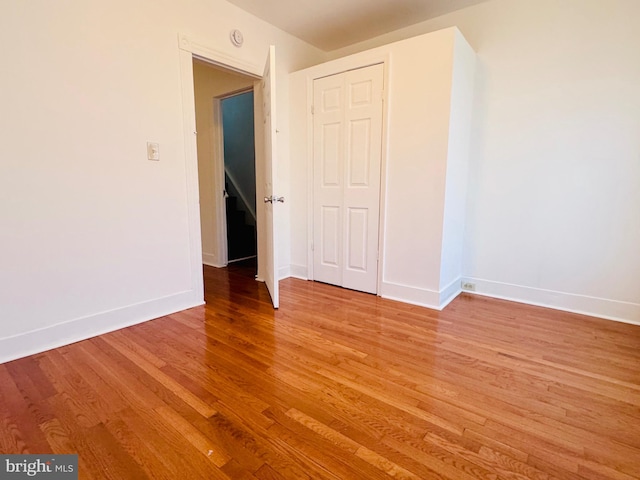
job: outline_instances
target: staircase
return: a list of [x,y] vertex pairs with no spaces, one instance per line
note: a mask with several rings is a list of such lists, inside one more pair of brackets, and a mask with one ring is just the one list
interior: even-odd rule
[[226,188],[228,195],[226,202],[227,230],[228,252],[228,261],[231,262],[256,255],[256,231],[255,224],[247,221],[248,212],[242,201],[235,193],[233,187],[227,183]]

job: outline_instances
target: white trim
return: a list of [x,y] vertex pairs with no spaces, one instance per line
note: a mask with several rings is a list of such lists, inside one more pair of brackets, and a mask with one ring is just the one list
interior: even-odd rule
[[550,308],[585,315],[632,324],[640,325],[640,304],[556,291],[469,277],[463,277],[461,281],[475,283],[476,291],[466,291],[469,293]]
[[314,231],[314,154],[313,137],[314,119],[312,113],[314,97],[314,87],[313,89],[314,80],[313,75],[307,73],[306,78],[306,106],[307,112],[306,116],[307,128],[307,139],[306,143],[307,149],[306,155],[307,157],[307,270],[307,275],[311,281],[314,277],[314,253],[313,249]]
[[251,259],[257,258],[257,255],[250,255],[248,256],[239,258],[231,260],[228,262],[229,264],[236,263]]
[[151,320],[190,308],[205,304],[195,290],[180,293],[136,304],[75,319],[18,335],[0,339],[0,364],[6,362],[70,344]]
[[216,196],[213,221],[215,226],[214,242],[215,241],[214,249],[217,253],[219,260],[219,265],[224,266],[228,265],[228,250],[226,208],[226,199],[222,198],[225,188],[224,155],[224,146],[222,124],[222,117],[221,100],[218,98],[213,98],[213,128],[212,151],[214,194],[215,198]]
[[278,268],[278,280],[283,280],[281,279],[289,278],[291,275],[291,270],[289,265],[287,265]]
[[380,292],[381,297],[424,307],[441,311],[461,293],[460,284],[460,277],[456,279],[443,288],[438,291],[390,282],[382,282]]
[[250,87],[246,87],[215,97],[219,100],[223,100],[244,94],[249,93],[254,91],[254,87],[252,86]]
[[443,309],[450,303],[462,292],[461,287],[461,277],[457,277],[445,287],[440,289],[440,298],[439,305],[440,309]]
[[383,281],[379,295],[383,298],[389,299],[437,310],[439,309],[439,292],[432,290],[425,289],[399,284]]
[[218,263],[214,254],[206,253],[203,252],[202,257],[202,263],[205,265],[217,268],[223,268],[228,265]]
[[210,63],[214,63],[227,69],[235,71],[244,74],[250,75],[256,78],[262,78],[263,67],[229,55],[226,53],[203,44],[183,34],[179,34],[178,37],[180,50],[188,52],[191,55],[201,58]]
[[303,265],[290,264],[290,276],[294,278],[305,280],[309,280],[309,277],[307,271],[307,266]]
[[193,65],[192,54],[185,50],[179,50],[180,64],[181,88],[183,118],[183,126],[186,179],[187,205],[189,232],[191,288],[200,301],[204,301],[204,285],[202,271],[202,243],[200,219],[198,175],[196,118],[195,107],[195,97],[193,77]]
[[390,77],[392,58],[390,53],[384,54],[383,69],[383,96],[382,119],[382,134],[380,174],[379,211],[378,234],[378,255],[377,278],[377,292],[381,292],[382,290],[386,233],[387,205],[387,181],[389,150],[389,145],[388,138],[390,123],[389,109],[390,101]]

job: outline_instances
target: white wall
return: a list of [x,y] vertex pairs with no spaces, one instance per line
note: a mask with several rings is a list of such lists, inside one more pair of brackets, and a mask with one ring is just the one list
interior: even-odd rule
[[[384,244],[383,281],[393,289],[392,297],[403,298],[402,287],[410,287],[418,295],[424,291],[423,303],[437,305],[439,300],[430,301],[427,294],[439,292],[442,232],[452,78],[454,31],[449,30],[411,39],[409,43],[395,44],[391,64],[388,133],[388,153]],[[414,301],[421,301],[416,295]]]
[[213,99],[222,95],[253,86],[254,80],[250,77],[224,71],[203,62],[195,61],[193,67],[196,114],[198,173],[200,200],[200,219],[203,263],[217,267],[224,266],[224,259],[219,258],[219,237],[216,228],[218,221],[216,213],[218,202],[224,203],[223,199],[214,195],[216,191],[215,181],[216,173],[214,162],[214,154],[216,148],[214,136],[217,131],[214,127]]
[[[309,257],[310,192],[311,162],[311,123],[308,107],[313,86],[313,79],[378,62],[385,61],[386,121],[384,136],[382,212],[383,238],[380,268],[382,272],[379,295],[408,302],[440,308],[444,300],[459,292],[459,282],[450,283],[461,275],[461,260],[452,257],[462,255],[463,227],[455,220],[446,224],[446,236],[459,247],[442,248],[445,209],[451,214],[464,213],[467,149],[462,143],[468,140],[469,127],[461,124],[470,123],[474,54],[458,31],[452,28],[386,45],[291,74],[291,118],[296,123],[292,127],[292,231],[292,272],[301,277],[311,277]],[[465,54],[455,62],[456,79],[454,84],[454,52]],[[455,278],[441,282],[441,270]],[[447,167],[450,147],[455,165]],[[457,145],[450,146],[450,131]],[[445,208],[445,193],[448,188],[448,203]],[[461,98],[452,103],[453,96]],[[455,117],[450,116],[453,106]]]
[[456,36],[454,47],[451,105],[450,110],[444,205],[440,278],[439,289],[441,293],[440,305],[459,293],[463,268],[464,239],[468,183],[468,170],[470,154],[470,146],[476,66],[476,55],[458,30]]
[[477,292],[640,323],[640,254],[640,62],[640,30],[636,22],[640,15],[640,3],[636,0],[494,0],[331,53],[334,58],[456,24],[479,56],[472,138],[472,151],[464,269],[468,278],[477,283]]
[[[0,5],[0,109],[0,252],[0,362],[201,303],[191,281],[186,191],[185,160],[178,40],[179,31],[231,56],[256,64],[263,64],[269,43],[277,45],[279,57],[279,114],[281,178],[288,178],[288,118],[287,73],[322,60],[325,54],[221,0],[190,0],[185,2],[66,0],[62,2],[7,0]],[[246,44],[239,50],[230,44],[228,36],[232,27],[243,30]],[[160,143],[160,162],[146,161],[146,141]],[[284,242],[282,256],[288,261],[288,242]]]

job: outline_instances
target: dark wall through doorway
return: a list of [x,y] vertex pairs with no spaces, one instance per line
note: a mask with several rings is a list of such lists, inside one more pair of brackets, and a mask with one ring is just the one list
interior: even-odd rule
[[256,255],[256,188],[255,165],[254,110],[254,96],[252,91],[244,93],[221,100],[223,131],[225,177],[227,226],[228,258],[230,262]]

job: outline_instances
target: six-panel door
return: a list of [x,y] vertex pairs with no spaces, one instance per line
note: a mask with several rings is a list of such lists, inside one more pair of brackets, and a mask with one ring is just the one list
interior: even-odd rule
[[377,293],[377,272],[382,132],[382,109],[383,65],[379,64],[315,80],[314,87],[314,266],[313,276],[315,280],[371,293]]

